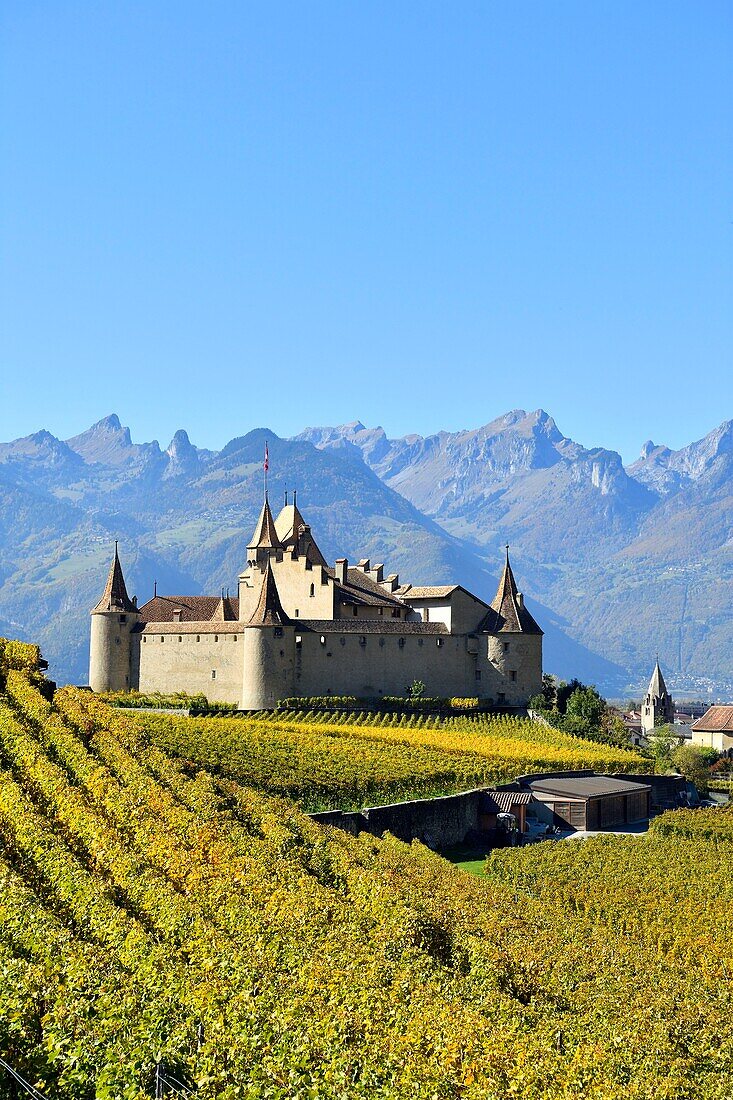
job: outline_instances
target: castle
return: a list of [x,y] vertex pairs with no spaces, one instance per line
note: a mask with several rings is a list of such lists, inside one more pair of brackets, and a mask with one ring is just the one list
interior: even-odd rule
[[401,583],[398,574],[385,575],[383,565],[363,559],[353,568],[345,557],[329,567],[293,497],[274,520],[267,494],[238,584],[238,597],[158,596],[141,606],[128,596],[117,547],[102,598],[91,614],[90,685],[93,691],[202,692],[211,700],[233,702],[244,710],[270,709],[282,698],[334,695],[367,698],[402,696],[415,680],[422,681],[429,697],[475,697],[500,707],[521,707],[542,688],[542,632],[527,608],[514,580],[508,553],[496,595],[490,606],[459,585],[427,587]]

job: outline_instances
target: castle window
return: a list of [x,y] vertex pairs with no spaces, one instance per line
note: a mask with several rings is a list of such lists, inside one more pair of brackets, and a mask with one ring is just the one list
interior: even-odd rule
[[[278,638],[283,636],[283,628],[281,627],[275,627],[274,632],[274,637]],[[236,641],[236,637],[235,635],[235,639]]]
[[127,616],[123,614],[119,616],[119,622],[122,623],[126,623],[127,621]]
[[441,638],[436,638],[436,643],[437,647],[441,647],[443,645],[443,641],[445,641]]
[[295,643],[296,647],[301,647],[302,645],[302,636],[296,635],[295,638]]
[[200,635],[197,635],[196,638],[196,642],[200,642]]
[[160,638],[161,643],[164,643],[166,637],[162,636]]
[[504,642],[503,645],[503,649],[505,653],[509,651],[510,647],[510,643],[508,642]]
[[214,680],[216,679],[216,670],[211,670],[211,679]]
[[402,637],[398,639],[398,645],[400,648],[404,648],[405,644],[405,639],[406,638]]
[[358,607],[355,605],[353,608],[353,615],[356,616],[358,615]]
[[296,608],[294,613],[295,615],[295,617],[299,617],[299,610],[300,609]]
[[365,647],[367,643],[367,640],[365,636],[361,636],[359,642],[360,645]]
[[326,642],[326,639],[324,635],[321,635],[320,638],[320,644],[325,646]]
[[394,618],[399,618],[400,616],[400,610],[396,608],[394,608],[393,610],[392,608],[391,616]]
[[315,585],[312,583],[310,586],[310,596],[312,599],[315,595]]
[[517,673],[515,670],[511,670],[513,671],[510,671],[510,678],[512,682],[516,682],[517,677]]
[[378,610],[379,615],[380,617],[383,616],[384,612],[384,608],[380,606]]
[[238,641],[238,635],[234,634],[236,635],[233,635],[233,641],[236,642]]
[[142,640],[144,644],[147,642],[147,639],[144,635],[142,639]]
[[179,643],[182,642],[182,636],[179,635],[178,638]]
[[476,671],[475,669],[475,680],[480,681],[481,679],[481,671],[477,669]]

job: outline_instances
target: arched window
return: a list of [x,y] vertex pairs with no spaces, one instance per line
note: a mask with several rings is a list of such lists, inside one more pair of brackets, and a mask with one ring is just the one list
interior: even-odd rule
[[310,597],[314,597],[315,593],[315,587],[313,583],[311,583],[310,588]]

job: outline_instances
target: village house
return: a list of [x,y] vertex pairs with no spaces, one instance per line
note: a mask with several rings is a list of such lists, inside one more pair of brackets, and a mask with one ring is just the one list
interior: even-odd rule
[[733,759],[733,705],[715,705],[708,708],[702,717],[693,722],[691,728],[693,744],[714,749]]

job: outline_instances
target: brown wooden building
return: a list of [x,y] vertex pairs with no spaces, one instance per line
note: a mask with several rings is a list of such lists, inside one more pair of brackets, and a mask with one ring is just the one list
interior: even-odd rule
[[595,830],[617,827],[646,820],[649,816],[651,787],[647,784],[590,773],[577,774],[573,776],[560,776],[526,777],[523,785],[530,790],[537,803],[537,816],[562,829]]

